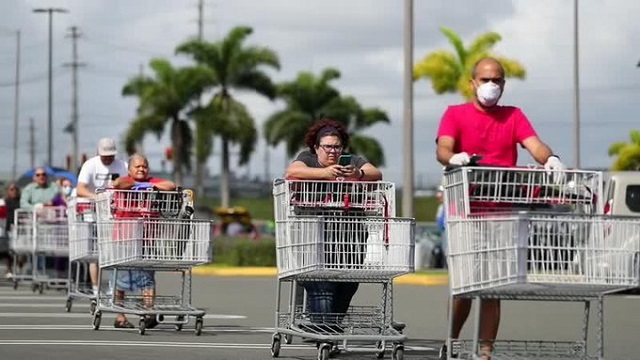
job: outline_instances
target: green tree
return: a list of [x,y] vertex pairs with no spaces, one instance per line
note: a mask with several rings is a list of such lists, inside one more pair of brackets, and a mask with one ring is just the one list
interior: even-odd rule
[[269,145],[276,146],[281,143],[285,143],[288,157],[294,156],[301,148],[305,147],[304,136],[311,124],[324,117],[329,117],[342,122],[347,125],[351,135],[350,150],[366,157],[371,163],[379,166],[384,164],[384,154],[381,145],[376,139],[363,135],[361,131],[379,123],[389,123],[389,117],[384,111],[376,108],[363,108],[353,96],[342,96],[338,90],[332,86],[331,81],[341,78],[338,70],[331,68],[327,68],[318,76],[308,72],[300,72],[295,80],[288,82],[284,82],[278,85],[278,96],[285,101],[286,107],[282,110],[276,112],[269,117],[264,126],[265,137]]
[[123,96],[134,96],[139,98],[138,114],[129,125],[125,137],[125,145],[128,153],[136,152],[136,144],[142,142],[146,133],[154,133],[159,139],[169,123],[171,143],[173,154],[173,175],[176,182],[182,183],[183,170],[190,170],[190,152],[192,141],[192,135],[188,121],[188,113],[195,106],[194,102],[205,84],[211,82],[212,75],[208,68],[196,67],[175,68],[165,59],[157,58],[150,61],[150,67],[153,72],[152,76],[141,75],[131,78],[124,86],[122,90]]
[[254,31],[248,27],[234,27],[221,41],[211,42],[192,40],[178,46],[177,53],[188,55],[198,64],[209,68],[214,75],[213,80],[207,86],[207,91],[213,91],[213,97],[204,108],[196,112],[195,116],[200,127],[198,135],[204,143],[198,147],[197,161],[204,163],[211,153],[213,137],[219,137],[221,145],[221,206],[229,206],[230,193],[229,186],[229,148],[232,143],[240,146],[239,166],[248,163],[254,150],[257,139],[257,132],[254,119],[244,106],[236,100],[231,91],[238,90],[254,92],[273,100],[276,94],[276,89],[270,78],[264,70],[269,68],[279,70],[280,66],[278,55],[270,48],[245,45],[245,40]]
[[525,69],[518,61],[493,54],[492,49],[496,43],[501,40],[501,36],[494,32],[487,32],[474,39],[466,49],[459,35],[447,27],[442,26],[439,28],[454,48],[455,52],[444,50],[437,50],[427,55],[414,65],[413,73],[414,81],[424,78],[429,78],[433,89],[437,94],[452,93],[460,93],[467,101],[473,98],[472,88],[468,85],[473,65],[483,57],[492,56],[501,62],[505,70],[505,77],[523,79],[527,76]]
[[637,171],[640,170],[640,130],[630,130],[630,142],[614,142],[609,148],[609,156],[617,156],[612,168],[613,171],[622,171],[633,170]]

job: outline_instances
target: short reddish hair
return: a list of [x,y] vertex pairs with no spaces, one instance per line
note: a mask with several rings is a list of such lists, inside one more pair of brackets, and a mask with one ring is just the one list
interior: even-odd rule
[[315,146],[319,144],[320,138],[326,136],[338,136],[341,140],[343,148],[347,148],[349,143],[349,135],[346,127],[343,123],[333,119],[327,118],[323,118],[312,125],[308,130],[305,136],[305,143],[311,152],[315,154]]

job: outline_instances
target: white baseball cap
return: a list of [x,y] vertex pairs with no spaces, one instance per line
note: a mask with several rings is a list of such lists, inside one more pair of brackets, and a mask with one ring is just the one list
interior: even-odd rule
[[109,138],[103,138],[99,140],[98,147],[98,155],[101,156],[113,156],[117,154],[116,143],[113,139]]

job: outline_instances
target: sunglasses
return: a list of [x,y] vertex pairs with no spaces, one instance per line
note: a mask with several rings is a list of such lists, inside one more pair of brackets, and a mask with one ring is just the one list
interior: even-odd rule
[[40,177],[47,176],[47,174],[45,173],[36,173],[35,175],[36,177]]

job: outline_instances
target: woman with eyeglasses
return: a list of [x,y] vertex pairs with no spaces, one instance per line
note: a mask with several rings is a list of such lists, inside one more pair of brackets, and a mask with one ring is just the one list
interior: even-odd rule
[[[317,180],[376,181],[382,179],[382,172],[364,158],[356,155],[351,155],[349,164],[339,164],[340,157],[348,147],[350,137],[344,124],[333,119],[323,119],[313,124],[308,130],[305,137],[306,150],[302,151],[286,170],[286,179],[299,180]],[[360,209],[350,209],[349,211],[312,208],[313,209],[300,209],[300,215],[319,215],[325,218],[324,234],[325,262],[329,267],[333,266],[343,269],[360,265],[364,257],[367,233],[364,224],[358,222],[357,217],[365,215]],[[351,301],[359,286],[358,282],[338,281],[304,281],[299,284],[305,288],[307,296],[307,311],[312,322],[310,332],[343,332],[340,322],[350,306]],[[352,220],[343,222],[339,219],[348,216],[357,218]],[[327,184],[332,189],[336,189],[331,185]]]
[[[4,200],[6,214],[5,231],[5,236],[1,239],[7,243],[1,247],[9,249],[8,248],[8,235],[14,223],[15,216],[14,211],[20,207],[20,191],[18,187],[15,183],[11,183],[7,188]],[[5,274],[5,278],[12,278],[13,276],[12,272],[13,266],[13,256],[9,253],[7,256],[7,269]],[[23,263],[23,259],[19,259],[17,263],[21,269]]]

